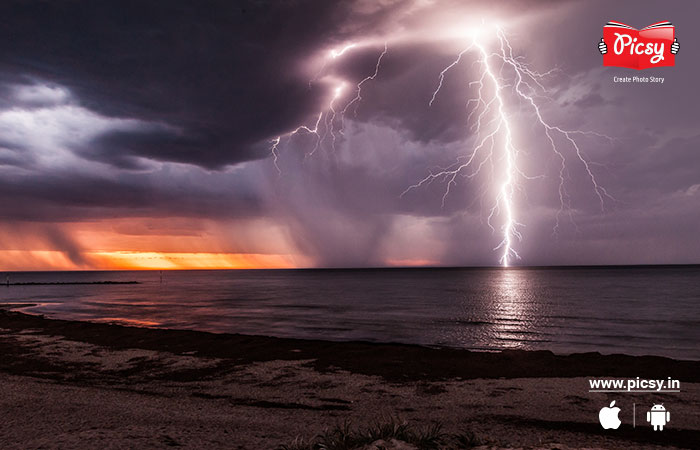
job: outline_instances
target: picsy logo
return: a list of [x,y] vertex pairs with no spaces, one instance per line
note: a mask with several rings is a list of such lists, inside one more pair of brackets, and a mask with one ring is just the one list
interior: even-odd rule
[[639,30],[620,22],[610,21],[604,26],[603,37],[598,45],[599,52],[604,55],[603,65],[630,68],[640,70],[652,67],[675,66],[675,57],[679,49],[679,44],[675,36],[675,28],[670,22],[666,21],[656,23]]

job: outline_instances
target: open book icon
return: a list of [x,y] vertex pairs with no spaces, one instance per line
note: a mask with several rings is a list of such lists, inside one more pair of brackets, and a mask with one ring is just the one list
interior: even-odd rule
[[630,68],[639,70],[654,67],[675,66],[675,57],[670,50],[675,38],[675,28],[670,22],[666,21],[656,23],[639,30],[620,22],[610,21],[604,26],[603,38],[609,50],[604,56],[604,66],[613,66]]

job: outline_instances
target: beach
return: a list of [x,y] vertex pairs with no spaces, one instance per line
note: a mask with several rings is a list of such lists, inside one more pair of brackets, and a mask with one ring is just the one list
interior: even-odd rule
[[[0,400],[0,438],[3,448],[126,448],[157,448],[162,447],[263,449],[296,448],[337,427],[360,430],[383,424],[404,424],[419,434],[437,426],[440,434],[482,448],[692,448],[700,439],[700,414],[696,408],[700,395],[700,363],[657,357],[606,356],[594,353],[561,356],[545,351],[478,352],[408,345],[290,339],[174,330],[164,330],[51,319],[25,314],[6,306],[0,312],[0,377],[3,395]],[[622,409],[663,401],[673,412],[673,418],[664,432],[655,432],[644,422],[633,428],[622,414],[623,425],[617,430],[603,430],[597,421],[597,411],[615,398]],[[681,393],[651,394],[589,393],[588,377],[637,377],[674,378],[681,380]],[[419,448],[393,439],[367,448]]]

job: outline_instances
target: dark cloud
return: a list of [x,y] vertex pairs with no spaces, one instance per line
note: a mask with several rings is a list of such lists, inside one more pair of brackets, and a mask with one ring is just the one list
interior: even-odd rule
[[[192,131],[182,137],[176,132],[165,128],[146,128],[142,130],[114,130],[99,135],[87,143],[81,153],[86,159],[113,164],[116,167],[124,169],[141,169],[147,166],[137,158],[145,158],[159,161],[190,162],[199,152],[222,151],[217,137],[207,133],[197,137]],[[255,159],[255,155],[251,152],[240,151],[238,156],[248,159]]]
[[12,1],[0,5],[0,15],[5,18],[0,34],[0,73],[22,79],[56,83],[69,89],[84,107],[105,115],[166,123],[183,131],[177,135],[168,135],[157,129],[150,137],[141,132],[131,137],[122,132],[117,140],[114,136],[104,138],[105,148],[98,148],[94,155],[113,153],[116,139],[119,148],[131,154],[157,159],[189,162],[206,167],[219,167],[266,156],[253,145],[293,125],[299,115],[309,111],[318,99],[319,92],[308,87],[307,80],[301,80],[296,68],[299,56],[329,41],[343,15],[343,5],[330,2],[209,2],[205,3],[142,1],[112,2],[40,2]]
[[260,193],[255,191],[249,177],[223,177],[207,176],[205,172],[191,173],[184,177],[165,169],[151,172],[147,178],[137,173],[126,173],[112,179],[93,175],[64,174],[47,175],[30,181],[20,176],[0,178],[0,220],[7,222],[19,220],[43,222],[60,222],[77,221],[96,218],[139,217],[188,217],[239,218],[254,217],[262,213],[262,198]]
[[[507,28],[516,54],[525,57],[535,70],[561,69],[543,80],[546,89],[538,94],[544,118],[565,129],[592,130],[613,137],[579,136],[582,150],[598,180],[616,200],[608,200],[603,212],[590,179],[571,144],[560,135],[554,138],[569,162],[564,174],[566,206],[560,215],[560,162],[526,102],[510,101],[507,106],[518,126],[515,132],[527,173],[542,177],[525,181],[517,196],[524,240],[519,245],[525,263],[689,262],[697,247],[684,245],[698,226],[698,191],[697,58],[691,58],[700,36],[692,23],[695,6],[680,2],[660,2],[446,1],[418,10],[419,1],[247,1],[243,2],[79,1],[10,1],[0,4],[0,220],[4,223],[25,222],[55,223],[128,217],[187,217],[217,220],[266,218],[286,229],[291,243],[320,266],[381,265],[398,249],[403,258],[432,258],[443,264],[495,264],[499,225],[487,226],[497,177],[488,164],[480,177],[458,177],[443,205],[445,177],[400,195],[431,172],[452,165],[474,147],[474,134],[467,120],[478,72],[473,53],[448,73],[434,104],[428,104],[442,71],[468,43],[437,39],[434,35],[453,25],[452,18],[501,20]],[[596,46],[605,22],[614,18],[639,27],[667,18],[677,25],[681,49],[676,67],[648,71],[667,80],[663,85],[615,84],[613,75],[631,75],[632,71],[603,67]],[[285,134],[302,124],[312,127],[321,109],[327,112],[336,79],[348,82],[337,109],[355,95],[355,84],[372,73],[386,38],[389,48],[377,77],[364,85],[361,98],[332,132],[324,115],[318,136],[303,131],[293,136]],[[41,232],[43,239],[61,250],[78,266],[86,265],[80,246],[66,231]],[[325,51],[348,42],[363,43],[324,69],[319,78],[310,82]],[[270,158],[270,139],[283,135],[277,152],[278,174]],[[434,16],[439,18],[430,30],[420,35],[422,22]],[[557,216],[562,220],[556,236],[552,233]],[[410,236],[407,223],[419,224]],[[320,138],[319,150],[308,156]]]

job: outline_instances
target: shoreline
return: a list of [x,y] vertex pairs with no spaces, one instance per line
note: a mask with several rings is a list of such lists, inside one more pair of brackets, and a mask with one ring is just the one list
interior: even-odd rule
[[[311,448],[291,445],[346,425],[361,431],[382,423],[404,423],[412,430],[427,430],[437,422],[445,436],[466,436],[479,449],[580,449],[692,448],[700,439],[700,362],[649,356],[603,355],[595,353],[556,355],[547,351],[506,350],[498,353],[410,345],[294,339],[149,328],[45,318],[7,309],[8,304],[0,306],[0,386],[4,387],[0,402],[0,440],[5,448],[83,448],[88,441],[94,447],[117,448],[231,448],[246,449]],[[625,416],[619,430],[603,430],[598,423],[598,410],[614,400],[627,412],[660,401],[672,410],[673,420],[662,434],[651,431],[639,415],[636,429]],[[588,377],[620,378],[636,377],[664,379],[670,376],[681,381],[682,393],[588,393]],[[422,448],[406,444],[376,446],[356,447],[363,450]],[[448,445],[436,449],[473,448]]]
[[232,359],[246,364],[276,360],[315,359],[315,370],[328,370],[335,367],[354,373],[379,376],[389,380],[443,380],[450,379],[568,377],[591,376],[610,377],[673,378],[685,382],[700,382],[700,361],[680,360],[658,356],[635,356],[623,354],[606,355],[596,352],[579,353],[560,355],[547,350],[516,350],[484,351],[394,343],[380,343],[361,341],[331,341],[312,339],[301,339],[188,330],[136,327],[118,324],[48,318],[7,309],[16,305],[0,305],[0,328],[18,331],[26,329],[33,329],[49,335],[116,349],[136,348],[155,351],[166,351],[178,354],[196,354],[203,357]]

